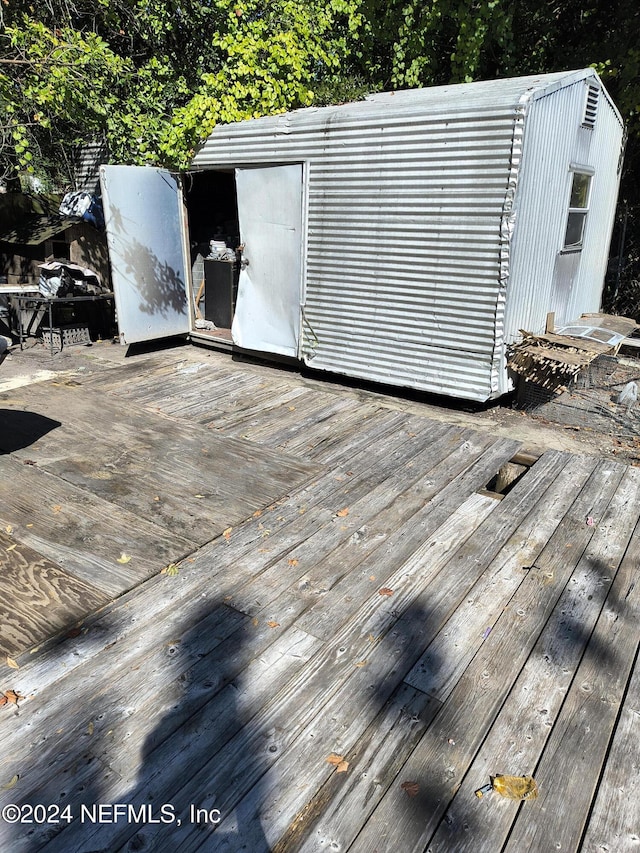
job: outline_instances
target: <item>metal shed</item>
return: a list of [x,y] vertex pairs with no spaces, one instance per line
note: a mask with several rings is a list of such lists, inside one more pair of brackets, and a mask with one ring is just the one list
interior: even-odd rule
[[[585,70],[372,95],[362,102],[303,110],[217,127],[196,155],[185,184],[191,238],[183,236],[180,183],[174,176],[146,168],[103,167],[102,178],[115,289],[125,343],[180,331],[213,342],[227,340],[244,349],[294,357],[315,369],[482,402],[511,390],[504,351],[522,329],[541,333],[547,313],[553,311],[558,325],[599,309],[619,183],[624,123],[594,70]],[[190,282],[196,256],[202,259],[207,236],[243,245],[239,274],[229,290],[231,331],[194,329],[193,304],[198,281]],[[189,240],[192,258],[181,260]],[[159,231],[151,215],[160,217]]]

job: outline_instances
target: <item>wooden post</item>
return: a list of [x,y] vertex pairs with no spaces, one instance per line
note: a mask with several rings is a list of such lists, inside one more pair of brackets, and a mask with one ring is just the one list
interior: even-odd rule
[[555,318],[555,312],[550,312],[546,314],[545,334],[549,334],[554,332]]

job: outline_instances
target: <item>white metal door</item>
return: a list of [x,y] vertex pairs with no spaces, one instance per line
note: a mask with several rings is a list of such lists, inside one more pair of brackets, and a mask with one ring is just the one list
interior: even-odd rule
[[232,336],[235,343],[243,348],[298,357],[302,284],[302,164],[281,166],[236,169],[236,180],[239,222],[244,262],[240,272],[236,307],[232,327]]
[[191,324],[187,293],[187,265],[185,259],[182,191],[177,179],[168,171],[149,167],[117,166],[101,166],[100,176],[110,262],[121,343],[125,344],[188,333]]

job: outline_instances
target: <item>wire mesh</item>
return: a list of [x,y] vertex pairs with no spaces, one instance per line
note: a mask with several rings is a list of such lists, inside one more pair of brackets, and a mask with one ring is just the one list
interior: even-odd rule
[[[563,393],[544,399],[544,394],[537,395],[535,388],[529,390],[522,406],[535,418],[570,428],[592,431],[625,441],[640,441],[640,403],[617,402],[621,392],[628,383],[633,382],[640,386],[640,362],[622,361],[612,355],[602,355],[592,362]],[[539,389],[547,394],[546,389]]]

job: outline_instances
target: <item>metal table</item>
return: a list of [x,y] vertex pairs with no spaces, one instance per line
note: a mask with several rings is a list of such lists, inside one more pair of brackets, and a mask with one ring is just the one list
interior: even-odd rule
[[81,302],[93,302],[113,300],[115,294],[111,291],[109,292],[88,296],[62,297],[49,298],[44,296],[22,295],[10,296],[17,303],[18,309],[19,339],[21,351],[23,348],[23,343],[26,338],[21,310],[24,303],[25,307],[27,303],[35,304],[35,306],[46,305],[48,309],[48,314],[50,334],[50,354],[54,356],[53,329],[52,317],[54,304],[73,304]]

